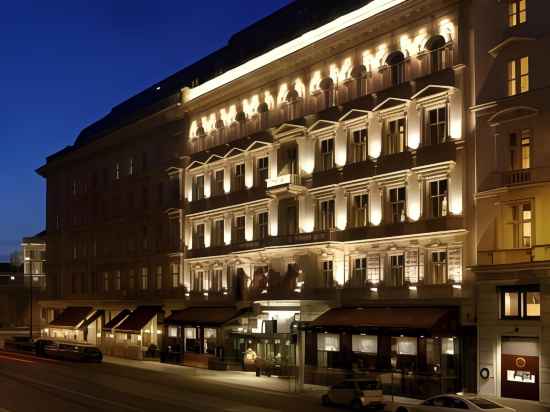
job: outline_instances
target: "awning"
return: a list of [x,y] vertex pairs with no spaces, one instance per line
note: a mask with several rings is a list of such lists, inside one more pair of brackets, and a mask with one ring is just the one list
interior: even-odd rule
[[164,321],[165,324],[192,325],[200,325],[217,326],[222,325],[239,315],[243,311],[239,311],[234,307],[191,307],[186,309],[173,311]]
[[[399,328],[432,329],[439,325],[443,325],[449,323],[451,311],[447,308],[423,307],[370,307],[368,308],[337,308],[329,310],[312,322],[309,326],[339,327],[366,327]],[[450,325],[445,325],[447,329]]]
[[139,306],[123,321],[116,328],[117,331],[128,332],[134,332],[139,333],[158,313],[162,311],[162,306]]
[[131,314],[131,311],[127,309],[124,309],[120,312],[108,322],[107,322],[103,328],[104,331],[110,331],[117,326],[124,320],[125,320],[127,316]]
[[49,324],[51,327],[70,328],[77,328],[81,323],[85,321],[88,316],[92,313],[93,309],[92,307],[68,307]]
[[96,310],[91,316],[87,317],[80,327],[82,329],[87,327],[93,322],[98,319],[98,318],[104,314],[104,310]]

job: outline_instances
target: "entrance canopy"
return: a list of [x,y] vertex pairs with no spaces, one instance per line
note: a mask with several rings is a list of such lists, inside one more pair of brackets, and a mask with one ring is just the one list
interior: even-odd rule
[[49,324],[51,327],[66,328],[72,329],[79,328],[93,312],[93,307],[68,307]]
[[124,309],[120,312],[108,322],[107,322],[103,328],[104,331],[109,332],[114,328],[115,328],[131,314],[131,311],[127,309]]
[[391,328],[434,329],[448,329],[451,318],[452,320],[451,310],[447,308],[427,307],[416,307],[412,308],[408,307],[370,307],[368,308],[337,308],[329,310],[312,322],[311,321],[310,326],[325,327],[364,327]]
[[165,324],[181,325],[191,325],[220,326],[238,316],[242,312],[231,306],[232,307],[191,307],[186,309],[174,311],[164,321]]
[[159,313],[163,310],[161,306],[138,306],[135,310],[124,319],[115,329],[120,332],[136,333],[140,333],[143,328]]

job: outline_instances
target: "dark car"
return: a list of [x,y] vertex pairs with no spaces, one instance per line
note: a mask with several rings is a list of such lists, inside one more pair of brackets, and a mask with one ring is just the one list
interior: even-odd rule
[[331,387],[326,394],[322,395],[322,402],[324,406],[335,405],[346,405],[355,410],[365,409],[374,410],[384,410],[384,401],[382,387],[380,381],[376,379],[347,379],[342,382]]
[[41,355],[52,358],[64,360],[68,360],[86,362],[102,362],[102,354],[100,350],[93,346],[84,345],[80,344],[51,342],[44,344]]

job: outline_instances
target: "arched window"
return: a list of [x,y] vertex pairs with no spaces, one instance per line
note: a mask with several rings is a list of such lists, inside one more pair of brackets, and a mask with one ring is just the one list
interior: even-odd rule
[[331,107],[334,103],[334,83],[332,78],[330,77],[326,77],[321,81],[319,86],[323,93],[324,101],[324,109]]
[[445,49],[446,41],[444,37],[440,35],[435,35],[428,40],[424,48],[428,51],[429,61],[429,67],[432,73],[439,71],[444,69],[447,64],[446,59]]
[[354,97],[358,97],[363,96],[366,92],[366,80],[367,70],[364,65],[358,65],[353,68],[351,72],[351,76],[354,80],[355,84],[355,88],[356,88]]
[[400,51],[394,51],[386,58],[386,63],[389,67],[391,75],[391,83],[393,86],[397,86],[405,81],[405,58],[404,54]]

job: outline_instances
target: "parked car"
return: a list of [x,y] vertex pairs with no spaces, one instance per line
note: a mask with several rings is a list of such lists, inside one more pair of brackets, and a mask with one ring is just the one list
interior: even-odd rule
[[448,412],[458,410],[480,411],[489,412],[515,412],[515,410],[511,408],[503,406],[497,403],[475,395],[467,396],[450,394],[446,395],[439,395],[430,398],[417,405],[400,405],[394,409],[397,412]]
[[58,359],[65,360],[79,361],[100,362],[102,361],[102,353],[97,347],[79,344],[51,342],[43,344],[42,356]]
[[365,409],[376,410],[384,410],[384,403],[382,386],[379,380],[375,379],[361,379],[347,379],[342,382],[332,386],[327,393],[322,396],[322,402],[324,406],[337,405],[346,405],[355,410]]

